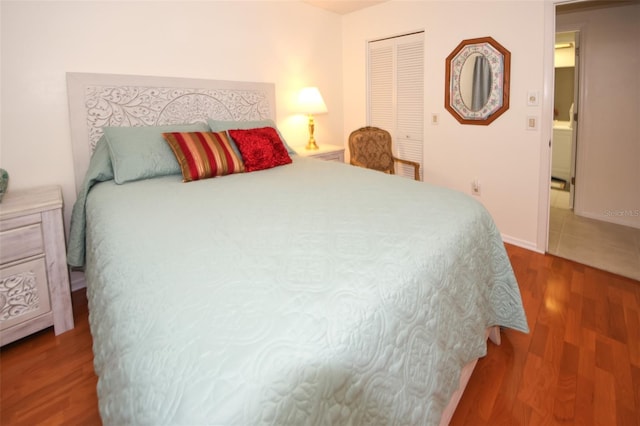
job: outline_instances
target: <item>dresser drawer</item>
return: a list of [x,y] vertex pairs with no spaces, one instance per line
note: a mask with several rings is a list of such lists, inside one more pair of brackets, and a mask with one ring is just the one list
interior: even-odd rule
[[41,224],[39,223],[29,225],[11,229],[0,232],[0,246],[3,248],[0,251],[0,264],[4,264],[10,262],[43,253],[43,240]]
[[19,264],[0,268],[0,330],[3,330],[51,311],[44,255],[42,256]]

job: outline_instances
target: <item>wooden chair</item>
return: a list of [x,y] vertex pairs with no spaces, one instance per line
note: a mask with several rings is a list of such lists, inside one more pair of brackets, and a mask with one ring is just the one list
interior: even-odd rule
[[395,162],[399,162],[414,167],[414,177],[418,182],[420,178],[419,170],[420,164],[416,162],[398,158],[393,155],[392,148],[392,138],[388,131],[375,127],[367,126],[354,131],[349,135],[350,164],[362,167],[380,171],[390,174],[395,174]]

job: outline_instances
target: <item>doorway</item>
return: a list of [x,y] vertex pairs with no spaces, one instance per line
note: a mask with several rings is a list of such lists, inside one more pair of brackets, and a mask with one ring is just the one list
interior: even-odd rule
[[576,155],[578,138],[577,114],[580,89],[579,42],[580,38],[579,31],[556,32],[554,51],[554,65],[555,69],[554,88],[554,115],[552,137],[551,166],[551,207],[573,210],[575,195],[575,185]]
[[[637,70],[634,66],[638,50],[623,48],[628,43],[632,47],[638,33],[635,18],[640,12],[640,5],[594,2],[588,1],[567,3],[557,0],[554,4],[557,25],[548,36],[549,43],[560,44],[560,49],[570,49],[571,39],[564,40],[565,33],[576,33],[575,43],[578,53],[573,79],[579,81],[574,99],[580,98],[580,108],[575,101],[573,111],[564,104],[554,101],[548,105],[554,109],[554,118],[549,135],[558,148],[558,140],[562,138],[556,130],[566,127],[571,138],[580,141],[576,144],[572,141],[571,164],[568,181],[569,194],[575,194],[575,198],[567,197],[565,178],[557,165],[548,164],[546,179],[552,179],[551,186],[563,187],[563,208],[559,208],[556,189],[551,189],[549,198],[547,251],[552,254],[640,281],[640,227],[634,226],[633,220],[626,219],[631,226],[606,216],[606,212],[617,209],[623,211],[619,205],[636,204],[640,201],[634,186],[626,183],[638,181],[633,179],[635,167],[628,159],[637,158],[637,146],[625,141],[636,139],[632,136],[637,122],[637,93],[621,82],[634,81]],[[555,85],[572,78],[556,73],[556,66],[548,70],[548,76],[557,80],[551,92],[559,98]],[[550,163],[555,159],[552,145]]]

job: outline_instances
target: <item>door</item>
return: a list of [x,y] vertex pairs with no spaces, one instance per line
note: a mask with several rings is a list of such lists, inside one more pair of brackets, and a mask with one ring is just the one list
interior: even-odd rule
[[[368,124],[386,130],[392,135],[394,153],[397,157],[417,162],[422,166],[423,162],[424,113],[424,32],[415,33],[368,42],[368,64],[367,68],[368,82]],[[414,168],[401,164],[396,164],[396,174],[414,179]],[[422,178],[423,166],[419,170]]]

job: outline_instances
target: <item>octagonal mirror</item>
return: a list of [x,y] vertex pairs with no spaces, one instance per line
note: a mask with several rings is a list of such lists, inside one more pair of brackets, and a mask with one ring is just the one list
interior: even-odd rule
[[506,111],[509,107],[510,52],[491,37],[463,40],[446,59],[445,107],[461,124],[488,125]]

